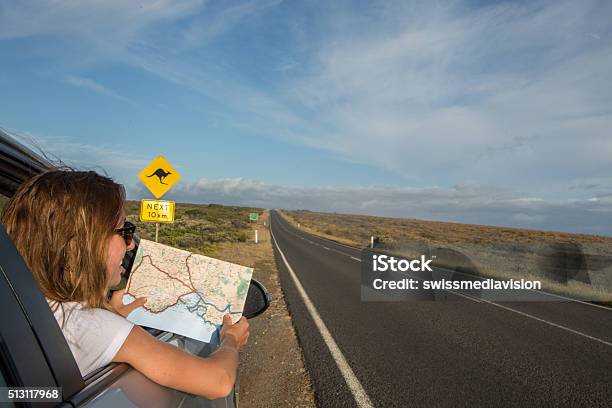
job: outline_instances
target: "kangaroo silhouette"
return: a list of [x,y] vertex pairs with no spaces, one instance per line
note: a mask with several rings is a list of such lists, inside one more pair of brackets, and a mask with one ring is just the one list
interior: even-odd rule
[[157,170],[147,177],[149,178],[155,176],[157,176],[158,177],[161,184],[168,185],[162,181],[169,175],[173,173],[169,172],[167,172],[163,169],[162,168],[158,168]]

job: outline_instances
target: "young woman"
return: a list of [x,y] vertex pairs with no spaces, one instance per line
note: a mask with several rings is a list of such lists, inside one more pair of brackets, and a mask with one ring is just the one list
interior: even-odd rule
[[135,227],[125,222],[124,206],[125,194],[123,187],[112,180],[94,172],[64,171],[57,170],[40,174],[23,183],[5,207],[2,216],[3,225],[27,264],[58,321],[83,376],[111,362],[126,362],[156,383],[175,389],[213,399],[223,397],[230,393],[235,382],[239,351],[249,338],[249,325],[245,318],[232,325],[229,315],[225,316],[221,332],[221,344],[218,350],[208,358],[201,358],[158,340],[144,330],[125,319],[129,312],[145,303],[147,299],[140,299],[128,305],[122,305],[121,292],[108,301],[109,289],[120,282],[122,269],[121,263],[126,251],[134,248],[133,237]]

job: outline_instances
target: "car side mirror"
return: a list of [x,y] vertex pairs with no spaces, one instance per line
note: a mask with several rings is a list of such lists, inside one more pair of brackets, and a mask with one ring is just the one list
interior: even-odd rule
[[272,300],[272,296],[265,286],[255,279],[251,279],[250,285],[247,294],[243,311],[243,316],[249,319],[253,318],[264,312],[269,306]]

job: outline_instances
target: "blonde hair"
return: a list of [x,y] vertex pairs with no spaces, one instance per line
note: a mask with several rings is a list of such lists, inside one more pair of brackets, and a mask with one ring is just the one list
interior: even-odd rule
[[123,186],[95,172],[53,170],[35,176],[22,184],[4,208],[1,220],[8,234],[25,261],[45,297],[55,305],[73,301],[82,303],[85,307],[110,309],[107,297],[109,281],[106,269],[106,261],[108,254],[108,244],[123,213],[125,194]]

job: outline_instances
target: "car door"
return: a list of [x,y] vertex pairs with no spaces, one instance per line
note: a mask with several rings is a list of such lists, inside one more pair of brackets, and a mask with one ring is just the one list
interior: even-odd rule
[[44,298],[38,289],[32,276],[3,228],[0,228],[0,308],[3,317],[0,321],[0,358],[4,379],[9,387],[62,387],[64,395],[70,395],[78,391],[84,384],[73,357],[61,332]]

